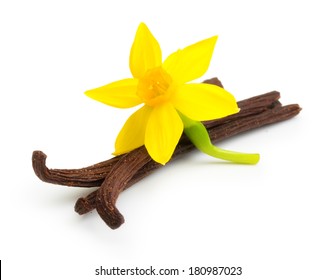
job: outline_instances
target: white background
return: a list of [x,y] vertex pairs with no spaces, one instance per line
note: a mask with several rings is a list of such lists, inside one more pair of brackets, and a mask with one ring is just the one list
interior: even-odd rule
[[[2,1],[0,5],[0,107],[1,137],[0,156],[1,169],[0,203],[1,209],[0,258],[2,262],[4,279],[96,279],[93,271],[101,265],[107,268],[115,266],[127,268],[150,266],[186,269],[190,266],[243,266],[243,276],[227,279],[336,279],[336,244],[335,138],[334,129],[336,44],[335,39],[335,9],[331,1],[149,1],[84,1]],[[122,194],[117,205],[125,217],[125,225],[114,231],[107,227],[95,211],[80,217],[72,210],[76,200],[90,191],[53,185],[42,182],[35,176],[31,167],[31,155],[34,150],[42,150],[48,155],[47,164],[53,168],[79,168],[107,159],[113,150],[115,137],[132,110],[119,110],[91,100],[84,95],[83,91],[129,76],[128,55],[138,24],[144,21],[161,44],[164,58],[177,49],[213,35],[219,36],[212,62],[204,78],[219,77],[226,88],[239,100],[273,90],[281,91],[283,104],[299,103],[303,110],[299,116],[289,121],[250,132],[221,143],[222,147],[234,150],[261,153],[261,162],[255,166],[226,164],[195,152],[163,168]],[[172,276],[166,279],[186,279]]]

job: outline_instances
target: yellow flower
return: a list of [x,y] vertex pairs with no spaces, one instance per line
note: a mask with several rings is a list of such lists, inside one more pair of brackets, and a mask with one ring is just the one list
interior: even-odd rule
[[184,127],[181,117],[185,116],[191,120],[202,121],[219,118],[239,112],[235,98],[225,90],[217,86],[200,83],[187,83],[200,77],[207,71],[217,38],[216,36],[204,40],[172,53],[162,64],[162,57],[160,45],[145,24],[141,23],[138,28],[130,53],[129,66],[133,77],[117,81],[85,92],[87,96],[108,105],[120,108],[129,108],[141,104],[145,104],[129,117],[116,139],[114,155],[122,154],[144,145],[152,158],[163,165],[169,161],[182,134]]

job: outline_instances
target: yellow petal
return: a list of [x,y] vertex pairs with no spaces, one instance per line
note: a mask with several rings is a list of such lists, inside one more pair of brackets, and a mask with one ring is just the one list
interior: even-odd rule
[[131,79],[125,79],[117,81],[95,89],[89,90],[85,92],[86,95],[93,99],[114,107],[123,108],[129,108],[137,105],[143,102],[136,93],[137,89],[138,81],[139,80],[130,78]]
[[154,107],[147,124],[146,132],[145,137],[145,145],[150,156],[157,162],[163,164],[167,163],[170,159],[181,136],[183,131],[183,124],[177,112],[171,103],[164,103],[159,106]]
[[143,77],[147,70],[160,66],[162,63],[162,58],[161,49],[159,44],[148,28],[144,23],[141,23],[138,28],[131,50],[130,55],[130,59],[129,64],[133,77],[139,78]]
[[222,88],[214,85],[206,84],[186,84],[178,87],[177,91],[172,101],[177,110],[191,119],[199,121],[203,121],[208,120],[215,119],[227,116],[238,112],[239,110],[234,96]]
[[130,116],[119,133],[116,140],[115,147],[115,151],[113,154],[117,155],[121,154],[126,153],[139,147],[144,145],[145,131],[146,125],[149,117],[152,110],[150,106],[144,106],[138,110]]
[[217,39],[217,35],[189,46],[181,50],[179,50],[173,53],[165,60],[163,64],[163,68],[172,76],[174,80],[182,84],[191,81],[200,77],[206,72],[209,66],[210,62]]

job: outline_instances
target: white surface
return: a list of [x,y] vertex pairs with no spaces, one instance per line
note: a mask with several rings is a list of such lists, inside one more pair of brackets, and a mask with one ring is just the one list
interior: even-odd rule
[[[335,84],[335,15],[332,1],[139,1],[2,1],[0,5],[0,44],[1,190],[1,223],[0,256],[5,279],[95,279],[94,270],[101,265],[107,268],[115,266],[129,268],[150,266],[186,269],[190,266],[243,266],[244,272],[240,279],[335,279],[336,243],[335,217],[336,209],[334,132]],[[77,198],[88,193],[87,189],[74,189],[43,183],[36,178],[31,167],[32,150],[42,150],[48,155],[47,166],[54,168],[78,168],[109,158],[117,133],[132,110],[118,110],[93,101],[83,95],[84,91],[130,75],[128,68],[128,54],[137,27],[140,21],[145,21],[162,46],[164,57],[179,48],[216,34],[219,38],[211,65],[204,78],[219,77],[225,86],[238,100],[273,90],[281,91],[283,104],[299,103],[304,110],[295,119],[236,137],[220,144],[228,149],[261,153],[261,162],[256,166],[245,166],[220,163],[197,152],[193,153],[155,173],[121,195],[117,205],[127,222],[119,230],[111,231],[95,212],[80,217],[72,209]]]

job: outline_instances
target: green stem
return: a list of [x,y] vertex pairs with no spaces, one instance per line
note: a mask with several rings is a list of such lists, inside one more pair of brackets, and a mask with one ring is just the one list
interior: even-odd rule
[[182,114],[180,114],[182,120],[184,124],[184,132],[191,141],[195,146],[197,148],[201,151],[213,157],[237,163],[248,164],[255,164],[259,162],[260,156],[259,154],[250,154],[237,152],[221,149],[217,147],[212,144],[210,138],[206,129],[204,125],[200,122],[192,120]]

